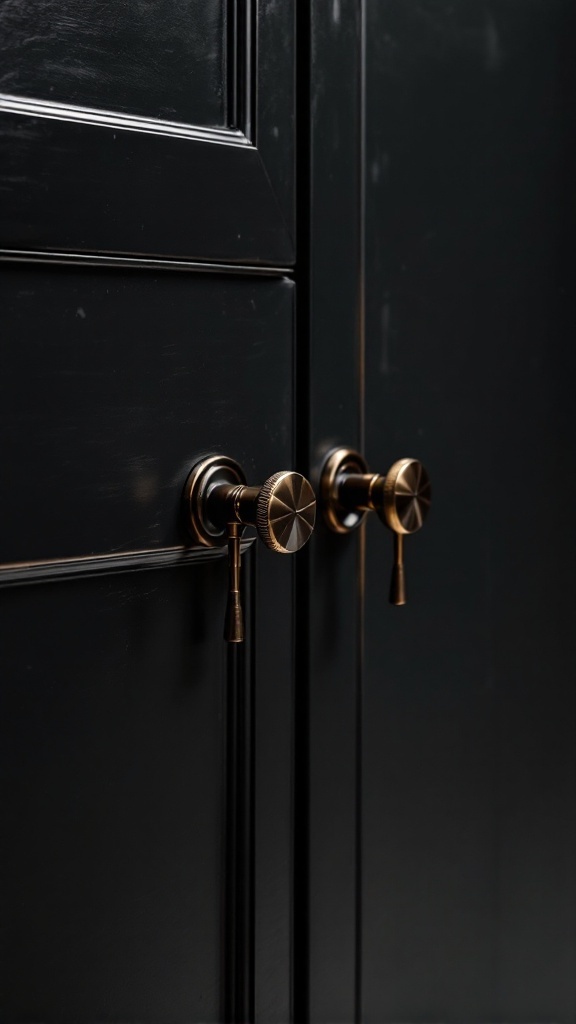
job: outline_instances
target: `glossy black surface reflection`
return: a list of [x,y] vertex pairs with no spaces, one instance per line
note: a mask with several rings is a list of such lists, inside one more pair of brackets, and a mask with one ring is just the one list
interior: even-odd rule
[[159,0],[153,2],[119,2],[44,0],[40,3],[21,0],[0,5],[0,93],[213,127],[225,127],[227,111],[227,67],[226,52],[227,0]]
[[[0,6],[0,30],[10,54],[15,36],[24,35],[28,43],[17,50],[4,88],[0,82],[0,163],[2,178],[2,210],[0,249],[156,256],[202,261],[286,266],[294,261],[294,114],[295,10],[290,0],[262,0],[258,3],[225,4],[238,14],[223,41],[220,2],[100,4],[93,22],[85,22],[82,5],[75,3],[52,21],[45,35],[37,34],[37,11],[53,7],[18,0]],[[59,89],[40,75],[35,58],[31,85],[20,93],[14,81],[29,67],[21,52],[52,47],[63,52],[57,69],[69,69],[86,57],[82,37],[66,50],[65,40],[77,17],[88,30],[87,52],[101,33],[104,38],[97,59],[112,62],[119,75],[96,76],[97,89],[106,91],[95,113],[50,105]],[[102,19],[112,19],[124,36],[125,51],[120,58],[112,30],[102,27]],[[179,90],[192,105],[180,111],[179,101],[154,96],[159,82],[167,95]],[[157,78],[141,72],[142,51],[148,47]],[[142,74],[142,93],[137,102],[122,77],[139,82]],[[162,40],[175,40],[167,67],[162,62]],[[122,111],[140,110],[149,118],[140,122]],[[173,108],[172,125],[154,119]],[[219,112],[225,92],[230,110],[222,116]],[[194,58],[186,59],[186,45],[190,45]],[[224,47],[226,73],[220,66]],[[236,130],[219,130],[230,122]],[[106,104],[112,113],[100,112]]]

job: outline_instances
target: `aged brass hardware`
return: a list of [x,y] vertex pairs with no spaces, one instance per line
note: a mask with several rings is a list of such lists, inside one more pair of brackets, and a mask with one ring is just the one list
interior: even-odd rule
[[241,563],[241,538],[245,526],[255,527],[260,538],[266,546],[277,553],[292,554],[306,544],[314,528],[316,503],[313,490],[307,479],[295,472],[281,471],[269,477],[261,487],[246,485],[246,478],[238,463],[226,456],[212,456],[201,461],[192,470],[187,480],[184,495],[186,526],[194,542],[207,546],[217,546],[227,541],[229,564],[229,584],[224,636],[228,642],[237,643],[244,641],[244,625],[240,585]]
[[367,512],[375,510],[380,519],[394,534],[394,557],[389,601],[396,606],[406,604],[406,593],[404,563],[404,537],[420,529],[428,513],[431,501],[431,487],[429,477],[422,463],[416,459],[404,458],[394,463],[385,476],[371,473],[363,457],[351,449],[339,448],[330,453],[322,469],[320,490],[324,519],[332,531],[345,534],[359,526]]

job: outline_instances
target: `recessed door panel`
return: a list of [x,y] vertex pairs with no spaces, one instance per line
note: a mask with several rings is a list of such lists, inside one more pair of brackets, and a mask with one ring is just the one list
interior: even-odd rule
[[179,545],[186,540],[181,521],[181,496],[190,467],[203,454],[221,452],[239,460],[256,484],[277,470],[291,467],[293,287],[290,281],[187,274],[27,266],[5,270],[2,277],[5,341],[2,352],[0,423],[3,435],[2,533],[0,563],[61,558]]
[[226,914],[225,858],[226,782],[226,661],[217,609],[226,569],[223,560],[168,569],[128,572],[0,590],[0,626],[3,667],[1,695],[3,730],[2,742],[3,874],[8,881],[2,896],[1,1016],[6,1021],[222,1020]]
[[294,261],[294,228],[295,8],[290,1],[168,3],[63,5],[52,0],[44,5],[10,4],[0,14],[5,73],[0,83],[0,162],[2,169],[2,220],[0,250],[153,256],[201,261],[286,266]]

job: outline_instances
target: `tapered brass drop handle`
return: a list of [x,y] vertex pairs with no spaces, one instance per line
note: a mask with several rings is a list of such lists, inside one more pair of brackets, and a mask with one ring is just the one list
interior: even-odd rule
[[351,449],[337,449],[328,456],[321,474],[321,498],[324,517],[331,530],[344,534],[359,526],[367,512],[375,511],[383,522],[394,534],[394,557],[389,601],[396,606],[406,604],[406,592],[404,562],[404,537],[419,530],[424,523],[431,504],[431,486],[427,472],[419,460],[408,458],[401,459],[393,464],[386,475],[370,473],[363,457]]
[[218,546],[227,541],[229,560],[229,583],[225,630],[225,639],[229,642],[238,643],[244,641],[244,624],[241,597],[240,577],[241,571],[241,540],[244,527],[255,527],[259,537],[266,546],[277,553],[292,554],[305,545],[311,536],[315,521],[316,500],[311,486],[304,476],[291,471],[281,471],[268,478],[262,486],[247,486],[243,471],[237,462],[224,456],[213,456],[200,461],[192,470],[187,480],[184,495],[185,519],[188,532],[194,541],[208,547]]

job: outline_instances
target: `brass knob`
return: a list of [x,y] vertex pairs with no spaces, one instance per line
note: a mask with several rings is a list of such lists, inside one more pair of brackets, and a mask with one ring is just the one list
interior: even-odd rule
[[406,593],[404,567],[404,536],[415,532],[423,526],[431,504],[431,484],[425,468],[418,459],[404,458],[394,463],[385,476],[371,473],[361,455],[350,449],[337,449],[328,456],[321,474],[321,496],[324,518],[331,529],[339,533],[347,533],[359,526],[367,512],[376,511],[382,521],[394,534],[394,558],[390,595],[391,604],[400,605],[406,604]]
[[213,547],[228,541],[229,563],[229,585],[225,632],[225,638],[230,642],[244,641],[244,625],[240,594],[241,539],[245,526],[255,527],[260,538],[269,549],[282,554],[293,554],[307,543],[314,528],[316,503],[314,493],[307,479],[293,471],[281,471],[269,477],[261,487],[247,486],[244,474],[238,463],[226,456],[213,456],[199,462],[192,470],[186,483],[184,495],[185,519],[188,531],[194,542]]
[[314,527],[315,519],[316,499],[310,483],[298,473],[283,471],[271,476],[260,489],[256,501],[256,527],[261,540],[273,551],[287,554],[294,553],[306,544],[310,537]]
[[396,533],[403,535],[417,532],[423,525],[429,510],[431,501],[431,485],[427,471],[418,459],[404,458],[394,463],[384,478],[379,477],[378,481],[384,480],[382,500],[377,503],[376,510],[385,523]]

